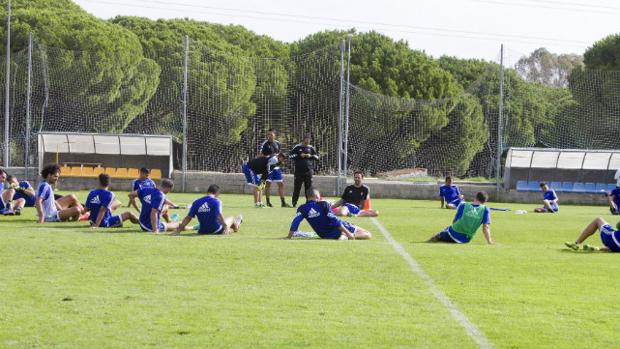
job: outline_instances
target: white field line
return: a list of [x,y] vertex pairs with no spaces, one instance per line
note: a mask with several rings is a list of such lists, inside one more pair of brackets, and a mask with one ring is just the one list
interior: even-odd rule
[[396,241],[382,224],[375,218],[370,218],[394,249],[397,252],[404,258],[411,268],[412,272],[416,274],[428,287],[437,300],[439,300],[448,310],[452,316],[464,329],[469,337],[471,337],[480,348],[489,349],[494,347],[493,345],[477,327],[469,319],[466,315],[459,310],[455,303],[445,294],[441,290],[434,282],[431,278],[421,267],[418,263],[404,248],[400,243]]

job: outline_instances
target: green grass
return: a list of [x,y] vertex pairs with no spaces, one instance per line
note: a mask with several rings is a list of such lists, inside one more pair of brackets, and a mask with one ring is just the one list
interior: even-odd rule
[[[476,348],[471,339],[367,218],[350,219],[376,234],[372,241],[293,241],[278,239],[286,235],[294,209],[252,209],[250,196],[223,195],[225,214],[244,213],[245,221],[241,233],[229,237],[155,236],[140,232],[137,226],[94,232],[81,223],[34,224],[34,209],[28,209],[21,217],[0,217],[0,348],[52,347],[57,348],[274,348],[293,347],[316,348]],[[562,248],[565,240],[573,241],[583,226],[598,214],[615,223],[603,207],[563,206],[559,214],[516,215],[512,212],[492,212],[492,230],[496,245],[487,247],[481,232],[470,245],[427,244],[422,242],[448,224],[455,211],[441,210],[437,201],[373,200],[373,206],[381,211],[380,221],[428,273],[437,285],[497,348],[532,348],[617,347],[617,325],[620,321],[616,303],[620,281],[617,255],[574,253]],[[196,195],[171,194],[172,200],[188,204]],[[517,209],[533,206],[497,204]],[[591,242],[600,245],[598,236]]]

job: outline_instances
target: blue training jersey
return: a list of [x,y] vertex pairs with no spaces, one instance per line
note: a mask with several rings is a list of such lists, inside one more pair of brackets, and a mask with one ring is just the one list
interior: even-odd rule
[[620,187],[615,187],[610,193],[610,194],[612,197],[613,202],[615,203],[617,207],[620,207]]
[[149,178],[147,178],[143,181],[139,179],[135,179],[132,183],[132,191],[137,191],[141,188],[152,188],[156,187],[156,185],[154,181]]
[[223,227],[217,218],[222,211],[222,205],[220,200],[210,195],[208,195],[194,201],[191,206],[188,216],[191,218],[197,217],[200,225],[199,234],[208,234],[217,232]]
[[50,219],[54,220],[58,218],[57,215],[57,210],[53,190],[51,186],[46,180],[41,181],[37,190],[35,194],[35,198],[41,198],[42,200],[41,204],[42,210],[46,219]]
[[[4,182],[0,183],[0,194],[2,194],[4,190]],[[3,210],[5,207],[3,200],[0,200],[0,210]]]
[[290,230],[293,231],[297,231],[300,224],[304,219],[306,219],[315,232],[321,237],[328,236],[334,234],[339,234],[339,228],[343,223],[332,213],[331,206],[327,201],[319,201],[311,200],[298,208],[297,213],[291,225]]
[[554,190],[552,189],[547,190],[549,191],[544,192],[544,200],[555,200],[558,198]]
[[137,191],[138,197],[141,202],[141,208],[139,220],[142,227],[146,229],[151,231],[153,230],[151,225],[150,216],[152,208],[157,210],[157,221],[156,223],[159,227],[160,223],[160,217],[166,198],[164,193],[157,188],[148,187],[150,188],[142,188]]
[[445,185],[440,187],[440,197],[443,197],[448,203],[460,198],[460,193],[457,186],[455,185]]
[[103,189],[95,189],[90,192],[87,198],[86,202],[86,206],[90,211],[90,220],[93,224],[96,223],[101,207],[106,208],[102,222],[108,220],[112,215],[111,205],[115,198],[114,194],[110,191]]
[[16,189],[16,191],[13,198],[14,200],[22,198],[25,200],[25,206],[29,207],[30,206],[34,206],[35,198],[35,196],[29,196],[29,195],[25,193],[25,190],[32,188],[29,182],[25,181],[21,181],[20,183],[19,181],[19,189]]

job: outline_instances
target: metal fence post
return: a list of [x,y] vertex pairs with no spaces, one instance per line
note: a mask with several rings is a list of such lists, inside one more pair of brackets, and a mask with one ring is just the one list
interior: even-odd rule
[[339,106],[338,127],[338,145],[337,150],[338,166],[338,170],[336,188],[336,195],[339,194],[342,188],[342,173],[343,169],[342,158],[343,134],[343,126],[344,112],[343,108],[344,90],[344,62],[345,42],[346,41],[342,40],[340,46],[341,59],[340,82]]
[[5,105],[4,140],[4,167],[9,167],[10,156],[9,149],[9,144],[10,104],[10,59],[11,55],[10,50],[11,21],[11,2],[12,1],[8,0],[7,7],[7,28],[6,51],[6,64],[5,87]]
[[346,186],[346,180],[348,173],[348,150],[349,128],[350,106],[350,72],[351,50],[351,42],[352,34],[349,34],[348,39],[348,49],[347,66],[346,89],[345,113],[344,140],[343,149],[344,157],[343,161],[344,183]]
[[502,43],[500,53],[500,73],[499,80],[500,85],[499,100],[498,127],[497,125],[497,142],[496,175],[496,189],[497,199],[499,199],[500,192],[501,170],[501,158],[503,150],[503,109],[504,87],[504,46]]
[[24,162],[25,170],[25,178],[28,179],[29,177],[29,165],[30,149],[31,127],[31,93],[32,89],[31,85],[32,77],[32,48],[33,36],[32,32],[29,32],[28,39],[28,53],[27,82],[26,105],[26,113],[25,148],[24,156],[25,158]]
[[189,48],[189,39],[188,35],[185,35],[184,40],[184,70],[183,93],[183,140],[182,163],[182,191],[185,192],[186,190],[186,179],[188,150],[187,147],[187,139],[188,127],[187,114],[188,92],[188,78]]

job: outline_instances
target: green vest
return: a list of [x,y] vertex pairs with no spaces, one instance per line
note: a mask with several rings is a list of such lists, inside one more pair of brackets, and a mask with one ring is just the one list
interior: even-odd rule
[[474,236],[482,223],[483,218],[486,207],[485,205],[480,205],[476,207],[469,203],[463,203],[463,213],[461,217],[452,225],[452,229],[456,232],[467,236],[471,240]]

